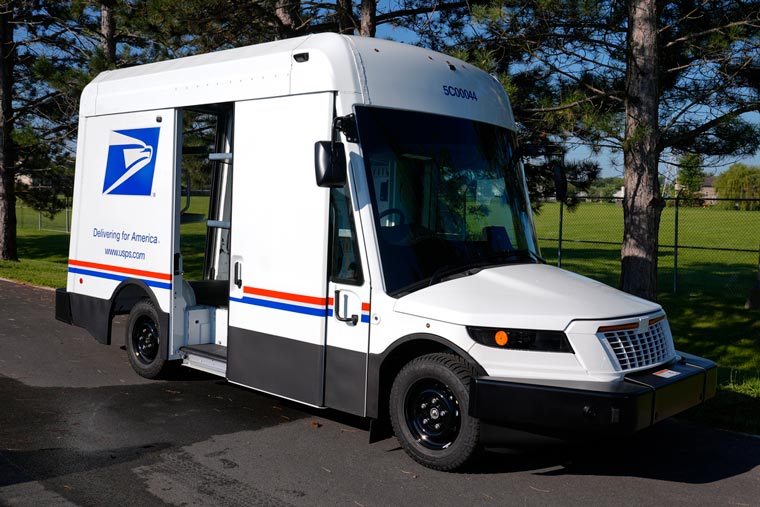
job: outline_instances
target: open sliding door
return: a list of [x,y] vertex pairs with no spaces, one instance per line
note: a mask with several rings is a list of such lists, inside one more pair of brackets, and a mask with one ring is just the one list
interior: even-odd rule
[[323,390],[326,320],[328,314],[327,259],[328,246],[329,190],[317,187],[314,175],[314,142],[330,138],[334,96],[331,92],[241,102],[236,104],[234,117],[236,142],[232,208],[232,249],[230,281],[230,303],[227,377],[233,382],[317,406],[323,405]]

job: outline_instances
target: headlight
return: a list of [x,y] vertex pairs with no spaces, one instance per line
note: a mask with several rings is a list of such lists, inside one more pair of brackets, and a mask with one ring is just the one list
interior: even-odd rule
[[570,353],[574,352],[564,332],[558,331],[533,330],[477,327],[467,326],[467,331],[471,338],[479,343],[490,347],[517,350]]

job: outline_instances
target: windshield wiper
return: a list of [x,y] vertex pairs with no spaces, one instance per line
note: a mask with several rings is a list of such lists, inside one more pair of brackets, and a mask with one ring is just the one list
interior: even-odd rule
[[463,265],[445,265],[438,268],[432,275],[405,286],[389,294],[394,297],[400,297],[452,278],[472,275],[478,272],[485,267],[495,265],[491,262],[479,262],[477,263],[470,263]]
[[530,260],[537,263],[546,264],[546,260],[531,250],[527,249],[515,249],[517,250],[512,250],[496,253],[489,255],[489,260],[500,263],[509,263],[515,261]]
[[545,260],[534,252],[527,249],[513,250],[491,255],[487,258],[484,258],[474,262],[456,265],[446,264],[436,269],[433,274],[398,290],[391,294],[394,297],[406,295],[426,287],[429,287],[450,279],[473,275],[486,268],[506,265],[513,262],[529,260],[536,263],[546,264]]
[[446,265],[439,267],[428,279],[427,286],[431,286],[437,284],[445,278],[449,278],[453,275],[457,275],[468,276],[474,274],[482,269],[483,265],[479,262],[456,266]]
[[427,278],[427,286],[432,286],[446,279],[462,276],[469,276],[475,274],[485,268],[497,266],[516,261],[530,260],[539,263],[546,264],[545,260],[529,249],[521,249],[503,252],[477,261],[459,265],[444,265],[438,268],[431,276]]

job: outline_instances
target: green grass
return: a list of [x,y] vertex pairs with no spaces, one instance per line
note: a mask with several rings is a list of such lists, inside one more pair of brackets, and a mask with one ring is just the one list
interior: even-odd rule
[[[712,359],[719,364],[719,390],[716,398],[704,406],[690,411],[687,416],[719,427],[760,434],[760,310],[745,310],[744,303],[757,277],[757,251],[750,253],[679,249],[677,291],[673,291],[673,249],[664,246],[659,253],[659,301],[667,311],[677,348]],[[614,286],[618,284],[620,265],[620,244],[606,245],[573,242],[569,240],[619,242],[622,237],[622,208],[613,204],[583,203],[573,212],[564,212],[563,267]],[[678,243],[695,246],[757,249],[760,238],[760,213],[698,208],[679,209],[680,229]],[[18,228],[19,262],[0,262],[0,277],[43,286],[64,287],[66,282],[68,234],[37,230],[33,228]],[[186,273],[191,277],[201,278],[205,242],[205,223],[181,226],[181,249]],[[535,218],[543,254],[550,263],[556,263],[557,255],[556,241],[559,205],[546,204]],[[660,245],[673,245],[674,208],[666,208],[663,214],[660,238]],[[207,198],[193,197],[190,212],[204,213],[208,202]]]
[[[203,278],[203,270],[206,242],[206,226],[205,222],[184,224],[180,226],[180,250],[183,260],[183,266],[186,278],[192,280]],[[207,216],[209,204],[209,197],[192,196],[188,213],[200,213]],[[185,202],[183,198],[183,208]]]
[[65,233],[46,231],[39,231],[35,229],[19,228],[17,232],[17,238],[19,262],[0,261],[0,278],[11,279],[39,286],[58,287],[66,287],[69,235]]

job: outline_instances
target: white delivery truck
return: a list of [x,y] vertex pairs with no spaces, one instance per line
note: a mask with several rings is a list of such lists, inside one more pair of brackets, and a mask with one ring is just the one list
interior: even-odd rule
[[[376,420],[390,419],[395,435],[412,458],[429,467],[450,470],[464,465],[479,447],[483,428],[510,427],[550,435],[629,434],[704,401],[715,393],[716,364],[675,350],[665,311],[659,306],[547,264],[540,257],[523,171],[516,152],[515,125],[507,95],[495,79],[465,62],[432,51],[381,40],[322,34],[105,72],[85,88],[81,99],[68,284],[57,292],[56,313],[59,320],[87,329],[99,342],[110,344],[113,316],[129,314],[125,346],[135,371],[152,379],[173,362],[215,374],[231,382],[317,407],[328,407]],[[179,249],[181,223],[200,219],[185,212],[183,152],[188,151],[187,132],[198,115],[213,119],[217,147],[208,154],[213,168],[205,243],[189,254]],[[203,257],[203,275],[190,279],[182,269],[188,255]]]

